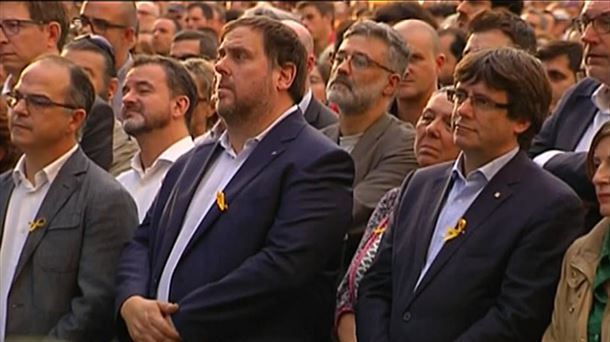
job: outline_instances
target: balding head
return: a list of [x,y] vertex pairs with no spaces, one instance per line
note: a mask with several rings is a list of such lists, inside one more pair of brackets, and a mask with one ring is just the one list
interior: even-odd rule
[[431,42],[431,46],[435,55],[440,52],[440,48],[439,37],[436,30],[429,24],[421,20],[413,19],[408,19],[396,23],[393,27],[403,38],[408,44],[411,37],[418,35],[425,35],[425,38]]
[[308,55],[314,53],[314,44],[313,39],[310,33],[305,26],[294,20],[285,19],[285,20],[280,21],[284,24],[291,28],[297,35],[302,44],[305,46]]

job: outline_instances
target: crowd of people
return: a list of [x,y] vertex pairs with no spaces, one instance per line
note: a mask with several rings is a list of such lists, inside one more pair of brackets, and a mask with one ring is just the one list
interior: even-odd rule
[[0,341],[235,341],[286,342],[477,341],[610,342],[610,2],[603,0],[430,0],[422,1],[1,1],[0,11]]

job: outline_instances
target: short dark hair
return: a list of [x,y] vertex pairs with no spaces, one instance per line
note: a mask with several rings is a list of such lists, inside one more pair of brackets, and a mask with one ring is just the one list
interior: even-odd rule
[[203,2],[191,2],[187,7],[187,12],[191,10],[192,9],[197,8],[201,9],[203,16],[208,20],[209,20],[213,19],[213,15],[214,11],[211,5],[208,4]]
[[588,176],[592,179],[595,173],[594,152],[597,147],[601,141],[605,138],[610,137],[610,121],[606,121],[600,128],[595,135],[591,143],[587,156],[586,165],[586,169]]
[[25,1],[24,3],[29,13],[32,20],[46,23],[55,22],[59,24],[60,28],[60,36],[57,42],[57,49],[61,51],[66,41],[69,31],[69,24],[66,9],[61,1]]
[[427,8],[431,15],[437,17],[441,17],[445,18],[455,13],[456,13],[457,6],[449,3],[436,3],[431,5],[431,6]]
[[63,50],[66,51],[86,51],[94,53],[99,55],[103,58],[104,64],[104,72],[103,76],[104,80],[104,86],[107,88],[110,83],[112,77],[117,77],[117,72],[115,67],[114,56],[89,39],[86,38],[80,39],[77,38],[66,45]]
[[291,98],[296,103],[300,102],[304,93],[307,76],[307,65],[306,67],[307,54],[306,50],[294,30],[279,21],[262,16],[249,17],[241,18],[226,25],[222,39],[230,32],[239,27],[249,27],[261,33],[263,41],[264,49],[266,55],[273,67],[281,67],[287,64],[294,64],[296,69],[296,74],[294,79],[288,90]]
[[572,41],[555,40],[548,43],[537,50],[536,55],[540,60],[545,61],[553,59],[562,55],[566,55],[569,62],[569,68],[575,75],[581,70],[581,66],[583,55],[583,47],[580,43]]
[[531,54],[535,53],[537,46],[535,34],[530,25],[513,13],[503,9],[496,10],[488,10],[476,15],[470,23],[469,31],[469,35],[476,33],[487,32],[493,30],[499,30],[504,34],[509,37],[516,47],[525,51]]
[[68,105],[84,110],[89,114],[95,99],[95,93],[94,88],[88,76],[82,68],[66,58],[58,55],[44,54],[35,59],[33,63],[37,62],[44,63],[51,63],[65,69],[69,75],[69,83],[66,88],[65,101]]
[[232,8],[233,9],[228,9],[225,13],[225,22],[227,22],[227,23],[235,20],[241,17],[244,13],[244,11],[240,9]]
[[430,12],[418,3],[410,2],[393,2],[383,5],[375,9],[373,16],[374,21],[386,23],[392,25],[401,21],[409,19],[417,19],[425,22],[432,26],[435,30],[438,28],[438,24]]
[[513,120],[524,119],[530,121],[530,127],[517,138],[521,148],[527,150],[533,137],[539,130],[548,112],[551,101],[552,92],[550,84],[543,67],[540,61],[531,55],[521,50],[506,47],[497,49],[486,49],[466,55],[456,67],[454,75],[454,83],[462,82],[473,83],[482,82],[490,88],[506,92],[508,97],[508,117]]
[[524,5],[524,1],[522,0],[491,0],[491,7],[495,9],[496,8],[504,8],[518,16],[522,13]]
[[197,100],[198,96],[196,90],[196,86],[186,68],[179,62],[171,58],[158,55],[139,55],[134,60],[134,62],[130,70],[145,65],[158,65],[164,70],[166,82],[168,88],[173,96],[186,96],[189,101],[189,105],[185,113],[185,122],[187,126],[189,125],[194,107],[197,105]]
[[200,57],[210,60],[216,60],[218,53],[218,42],[215,36],[207,32],[191,30],[184,30],[177,33],[173,38],[173,42],[177,42],[187,40],[199,40],[199,51]]
[[438,31],[439,38],[446,35],[450,35],[454,38],[450,46],[450,50],[451,54],[455,57],[458,62],[462,59],[464,49],[466,45],[467,40],[466,39],[466,33],[462,30],[458,28],[445,28],[447,29],[442,29]]
[[331,17],[332,20],[334,20],[334,6],[332,2],[328,1],[299,1],[296,6],[296,9],[299,10],[309,6],[315,7],[319,13],[323,16],[327,17]]

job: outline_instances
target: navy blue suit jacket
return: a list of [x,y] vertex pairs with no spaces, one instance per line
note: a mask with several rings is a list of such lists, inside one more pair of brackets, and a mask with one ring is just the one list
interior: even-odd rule
[[597,107],[593,103],[591,97],[595,90],[600,86],[600,82],[590,78],[585,78],[565,93],[557,109],[552,116],[547,119],[538,135],[533,139],[529,154],[534,157],[548,150],[560,150],[568,152],[555,156],[546,163],[545,168],[567,183],[585,200],[596,201],[594,190],[592,185],[586,174],[586,152],[573,152],[587,129],[592,122],[597,111]]
[[[349,156],[306,122],[301,114],[294,112],[274,127],[258,145],[224,190],[229,209],[222,213],[215,204],[203,219],[182,255],[173,275],[169,301],[179,303],[179,310],[171,318],[184,341],[323,341],[329,338],[333,319],[335,286],[333,274],[342,240],[351,217],[352,199],[353,162]],[[177,161],[169,171],[157,197],[131,243],[125,250],[119,265],[117,308],[133,294],[155,299],[161,273],[181,227],[193,194],[212,161],[222,149],[217,142],[200,145]]]
[[403,342],[488,341],[539,341],[549,322],[563,254],[572,241],[582,233],[582,210],[580,201],[569,187],[530,161],[524,152],[520,152],[494,176],[465,213],[466,227],[465,233],[450,241],[446,242],[416,289],[415,285],[423,268],[431,238],[451,180],[452,164],[448,163],[417,170],[403,183],[401,199],[391,221],[391,229],[384,237],[376,260],[360,285],[357,309],[357,332],[359,342],[399,341]]

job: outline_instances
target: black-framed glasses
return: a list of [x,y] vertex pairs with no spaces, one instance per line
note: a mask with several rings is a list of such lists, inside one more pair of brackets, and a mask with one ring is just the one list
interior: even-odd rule
[[128,25],[118,24],[112,23],[104,19],[89,17],[84,15],[80,15],[80,16],[73,19],[72,23],[79,32],[85,27],[89,27],[94,34],[105,33],[109,29],[125,29],[129,27]]
[[28,25],[43,25],[45,22],[40,21],[21,19],[7,19],[3,20],[0,20],[0,28],[4,32],[5,36],[9,37],[17,35],[21,30],[22,27]]
[[475,110],[490,111],[496,109],[506,109],[510,108],[510,103],[499,103],[494,101],[483,95],[478,94],[474,94],[470,95],[465,90],[457,89],[447,89],[447,99],[456,106],[463,104],[467,99],[470,99],[472,105]]
[[100,49],[107,53],[113,62],[115,60],[115,56],[113,47],[107,39],[100,35],[94,34],[84,34],[74,38],[74,41],[86,40]]
[[338,66],[346,60],[350,65],[354,69],[362,70],[370,67],[375,66],[393,74],[397,72],[386,66],[374,60],[365,54],[358,52],[348,53],[343,51],[339,51],[331,56],[331,62],[334,67]]
[[12,109],[23,99],[25,101],[28,111],[39,110],[49,108],[54,106],[74,110],[78,109],[77,106],[68,104],[55,102],[48,98],[47,96],[38,94],[25,94],[20,92],[15,89],[5,96],[8,107]]
[[610,13],[603,13],[591,18],[587,15],[583,15],[579,17],[574,20],[574,25],[579,32],[579,33],[583,34],[589,24],[592,24],[594,30],[599,34],[605,34],[610,33]]

